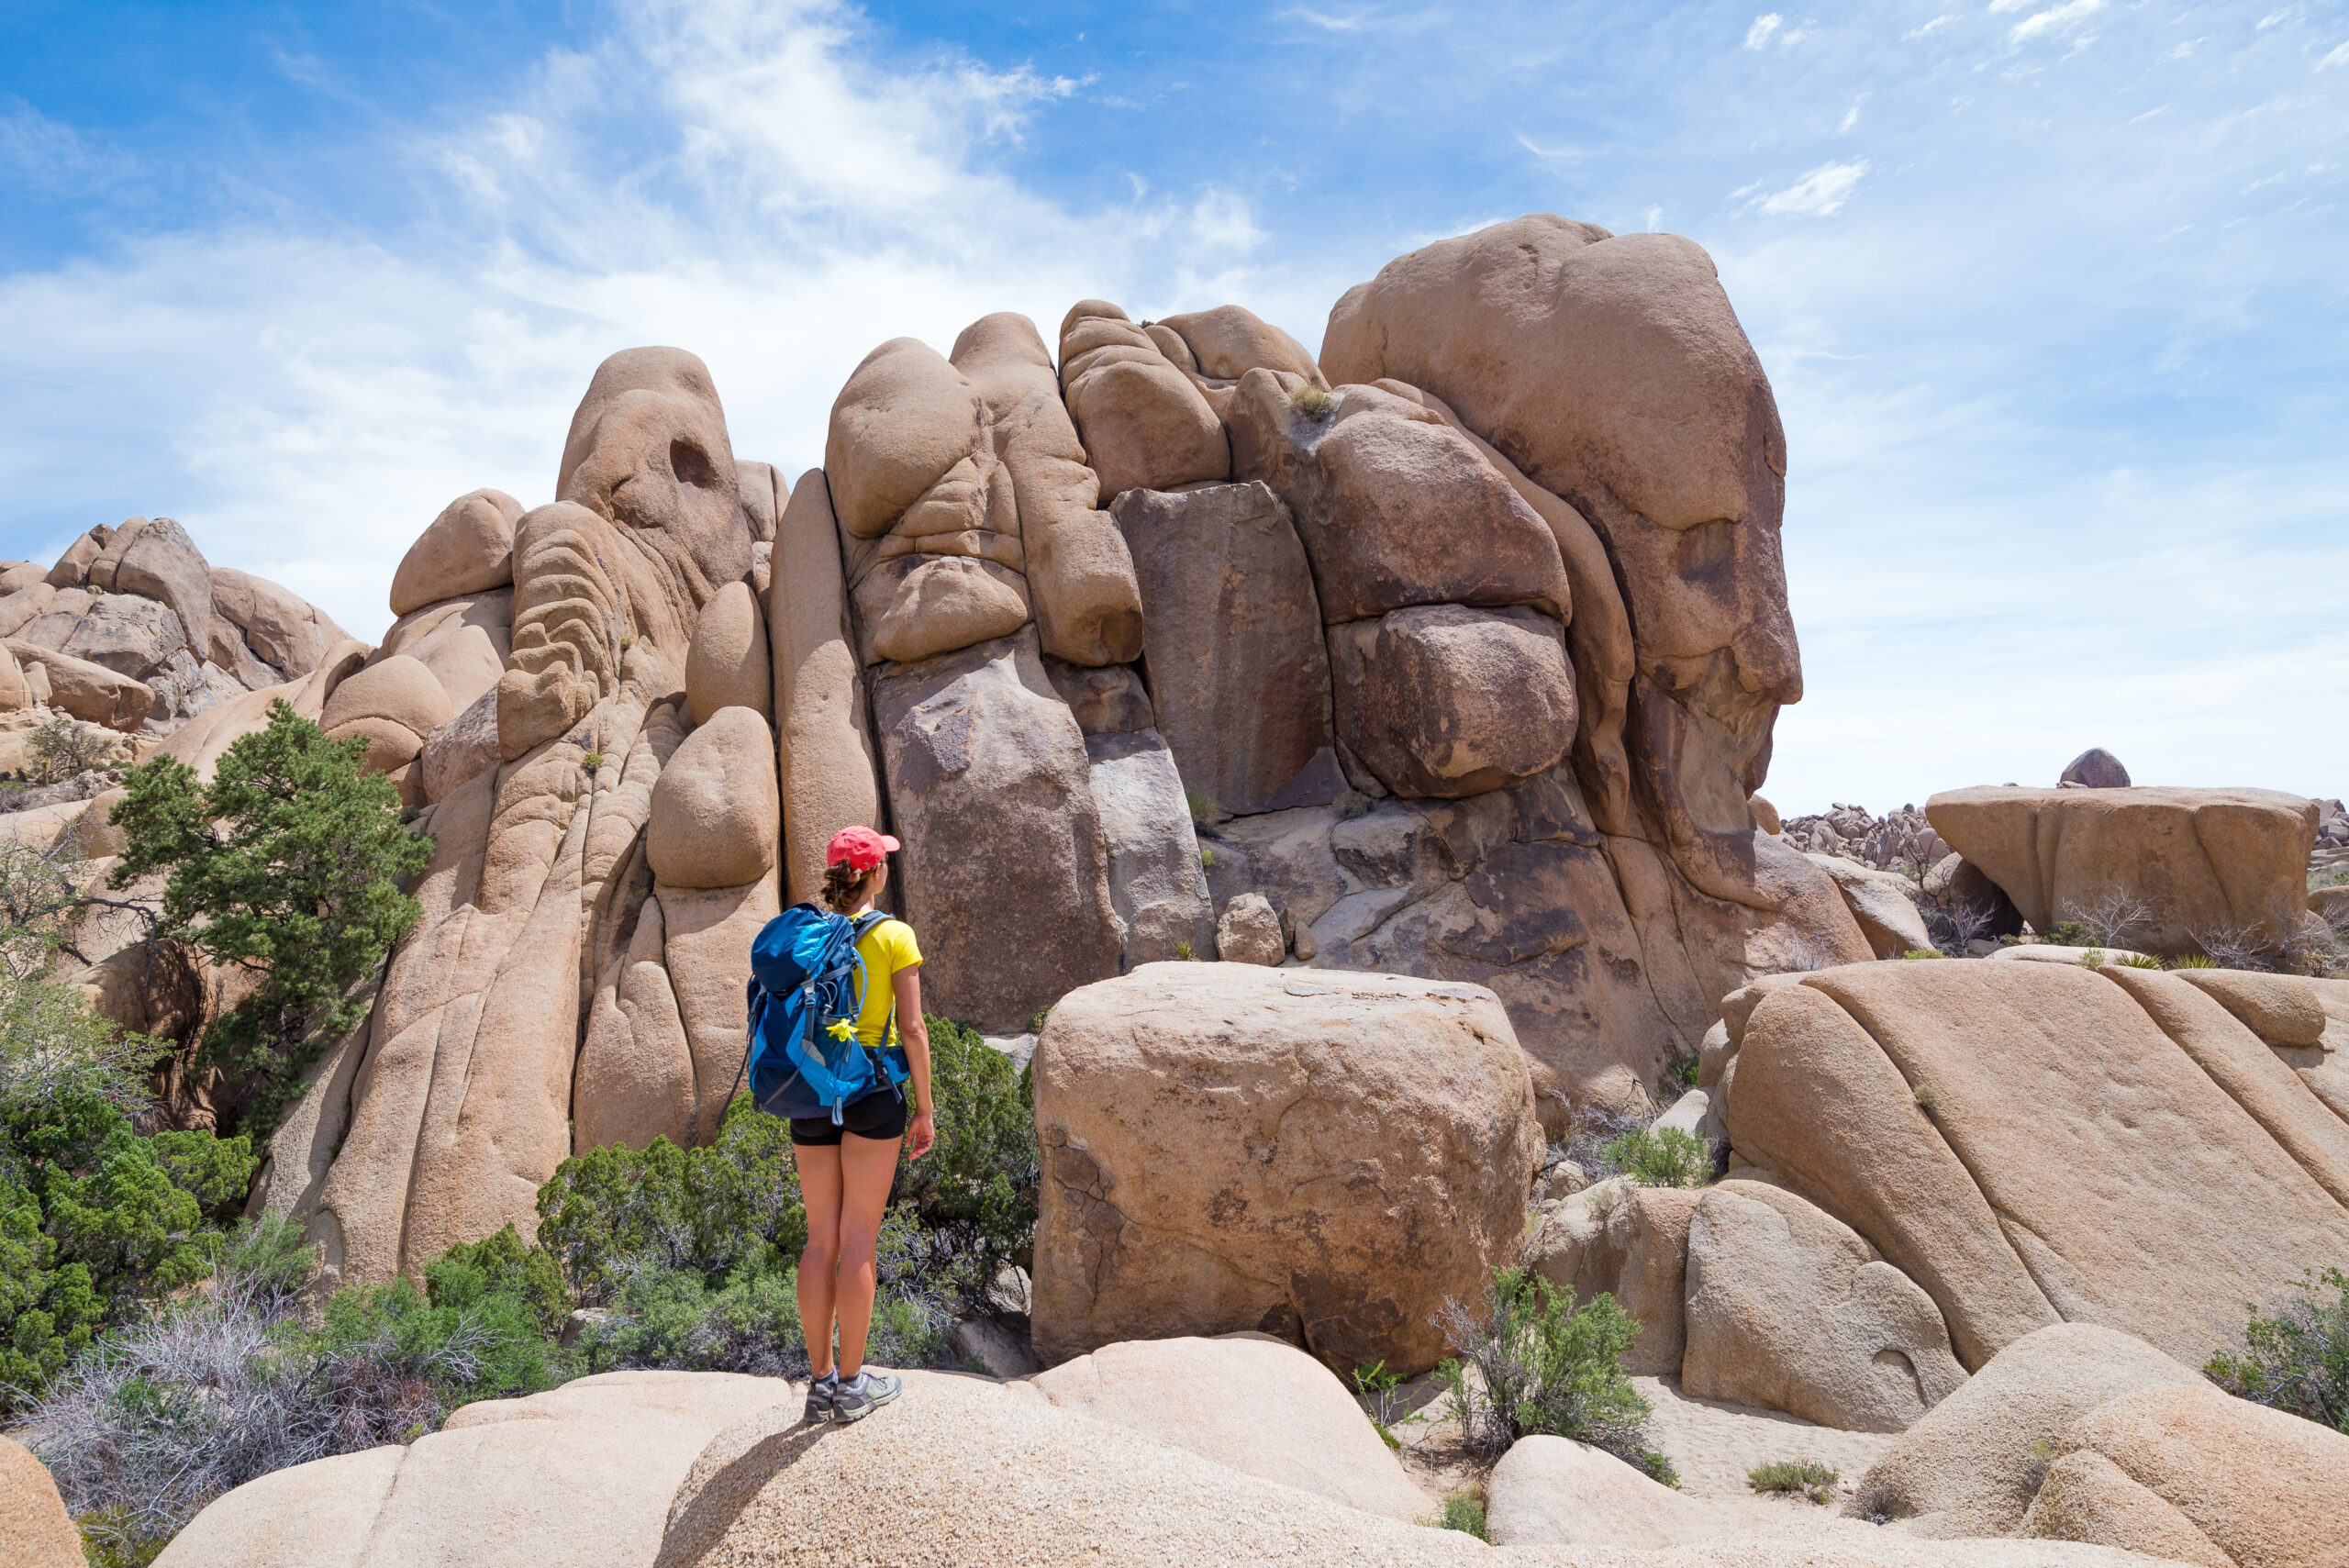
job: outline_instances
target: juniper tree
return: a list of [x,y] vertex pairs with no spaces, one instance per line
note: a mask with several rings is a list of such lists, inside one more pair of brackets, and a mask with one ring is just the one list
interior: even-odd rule
[[401,889],[429,861],[430,840],[402,824],[397,792],[388,777],[364,772],[365,740],[331,740],[281,699],[271,704],[268,726],[232,743],[208,785],[176,758],[158,756],[131,770],[111,817],[129,843],[111,879],[117,889],[154,870],[168,873],[159,935],[195,945],[217,964],[239,966],[261,976],[257,989],[207,1029],[198,1059],[252,1085],[247,1129],[264,1138],[296,1092],[300,1075],[321,1044],[354,1028],[364,1009],[351,991],[420,917],[420,906]]

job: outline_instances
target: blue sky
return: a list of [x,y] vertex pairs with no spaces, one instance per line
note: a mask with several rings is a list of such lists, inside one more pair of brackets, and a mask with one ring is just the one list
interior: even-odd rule
[[1051,331],[1074,299],[1101,295],[1144,317],[1236,299],[1316,344],[1335,296],[1416,243],[1531,210],[1687,234],[1707,246],[1773,377],[1790,437],[1787,553],[1809,695],[1783,718],[1769,794],[1790,812],[1853,800],[1880,810],[1964,783],[2045,782],[2079,749],[2107,745],[2146,784],[2254,784],[2337,796],[2349,779],[2349,37],[2343,0],[2204,6],[2099,0],[1901,1],[1809,10],[1708,5],[916,6],[618,0],[607,4],[66,5],[15,0],[0,34],[0,553],[49,560],[80,528],[135,513],[181,517],[212,558],[281,579],[374,637],[392,565],[441,504],[481,484],[548,500],[570,409],[602,355],[635,342],[678,342],[711,362],[740,454],[798,471],[818,462],[829,400],[865,350],[906,332],[944,346],[974,316],[1014,307]]

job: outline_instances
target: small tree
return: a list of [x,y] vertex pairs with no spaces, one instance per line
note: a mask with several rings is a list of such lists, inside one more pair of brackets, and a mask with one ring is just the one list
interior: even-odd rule
[[1436,1318],[1459,1356],[1438,1369],[1452,1393],[1470,1447],[1496,1457],[1522,1437],[1543,1434],[1565,1437],[1607,1450],[1667,1484],[1675,1484],[1670,1461],[1644,1445],[1644,1426],[1652,1411],[1622,1369],[1621,1360],[1641,1329],[1609,1295],[1603,1294],[1573,1310],[1571,1293],[1554,1292],[1548,1282],[1519,1267],[1496,1271],[1485,1299],[1472,1307],[1448,1300]]
[[217,963],[240,965],[263,976],[258,990],[212,1024],[203,1041],[202,1059],[253,1084],[248,1127],[261,1137],[273,1128],[319,1044],[353,1028],[363,1009],[350,993],[420,917],[420,906],[400,890],[430,859],[430,840],[401,824],[396,789],[386,777],[363,772],[364,740],[332,741],[281,699],[271,705],[268,726],[232,743],[208,786],[185,763],[160,755],[131,770],[112,817],[129,841],[111,881],[117,890],[153,870],[169,873],[160,934],[194,944]]

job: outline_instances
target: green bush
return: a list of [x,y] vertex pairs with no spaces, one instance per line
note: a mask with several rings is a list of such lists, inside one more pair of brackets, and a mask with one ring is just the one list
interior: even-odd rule
[[2084,948],[2098,945],[2087,924],[2075,918],[2055,921],[2050,929],[2041,934],[2043,940],[2048,944],[2076,948]]
[[740,1272],[764,1273],[802,1251],[808,1232],[785,1121],[761,1113],[747,1095],[729,1105],[715,1143],[682,1151],[662,1137],[640,1152],[612,1144],[563,1162],[538,1195],[539,1246],[550,1254],[573,1295],[585,1307],[607,1305],[633,1273],[648,1268],[690,1273],[713,1290]]
[[809,1369],[797,1315],[795,1268],[746,1271],[714,1289],[696,1273],[652,1267],[630,1275],[614,1297],[608,1315],[582,1335],[579,1349],[586,1363],[596,1370],[658,1368],[804,1377]]
[[1749,1484],[1755,1492],[1792,1494],[1807,1496],[1813,1504],[1824,1505],[1830,1501],[1839,1475],[1835,1470],[1815,1461],[1778,1461],[1759,1465],[1748,1472]]
[[1479,1452],[1497,1456],[1522,1437],[1540,1434],[1565,1437],[1605,1449],[1669,1485],[1674,1479],[1668,1460],[1644,1446],[1644,1427],[1651,1411],[1621,1367],[1621,1357],[1639,1334],[1639,1325],[1606,1293],[1570,1311],[1571,1297],[1520,1267],[1496,1271],[1485,1299],[1472,1307],[1449,1300],[1437,1318],[1458,1355],[1438,1369],[1453,1395],[1467,1444]]
[[240,1206],[257,1162],[245,1138],[220,1140],[203,1130],[139,1135],[131,1113],[145,1110],[144,1094],[128,1069],[141,1052],[84,1008],[78,995],[64,986],[0,972],[0,1409],[14,1409],[36,1396],[107,1325],[135,1316],[145,1304],[203,1279],[211,1269],[217,1240],[217,1218]]
[[1461,1492],[1446,1497],[1440,1518],[1431,1522],[1435,1528],[1462,1531],[1481,1540],[1488,1540],[1486,1511],[1484,1503],[1472,1493]]
[[965,1242],[983,1287],[1003,1262],[1025,1256],[1032,1245],[1041,1176],[1041,1157],[1035,1136],[1031,1079],[966,1025],[929,1016],[937,1143],[922,1161],[902,1162],[892,1199],[910,1207],[918,1222],[928,1230],[951,1232]]
[[1599,1162],[1608,1169],[1631,1175],[1639,1184],[1646,1186],[1692,1187],[1703,1185],[1711,1173],[1714,1162],[1712,1152],[1702,1140],[1679,1129],[1634,1128],[1608,1141],[1599,1151]]
[[200,1060],[249,1084],[252,1094],[245,1129],[264,1140],[300,1091],[301,1075],[321,1042],[346,1034],[365,1014],[355,987],[420,917],[420,906],[400,888],[429,862],[432,841],[401,824],[398,793],[387,777],[362,771],[367,747],[362,738],[335,742],[281,699],[271,704],[268,726],[230,744],[208,784],[177,759],[159,755],[130,770],[111,817],[128,840],[110,882],[118,890],[158,870],[168,873],[159,935],[200,948],[213,962],[261,972],[260,986],[206,1029]]
[[[2327,1268],[2321,1276],[2306,1277],[2298,1287],[2305,1295],[2269,1316],[2253,1305],[2244,1334],[2246,1349],[2242,1356],[2222,1351],[2206,1365],[2205,1373],[2230,1393],[2349,1433],[2349,1275],[2338,1268]],[[2338,1300],[2326,1300],[2325,1290],[2338,1293]]]

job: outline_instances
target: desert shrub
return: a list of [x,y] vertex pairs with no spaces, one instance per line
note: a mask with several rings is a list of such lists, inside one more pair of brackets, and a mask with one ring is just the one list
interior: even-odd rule
[[729,1105],[715,1142],[685,1151],[659,1137],[641,1152],[611,1144],[563,1162],[538,1195],[539,1245],[550,1254],[572,1294],[584,1306],[607,1306],[633,1274],[649,1268],[693,1273],[712,1290],[745,1268],[758,1273],[803,1250],[807,1229],[785,1121],[760,1113],[746,1095]]
[[1904,951],[1901,956],[1905,960],[1920,961],[1924,960],[1937,960],[1951,956],[1937,949],[1911,949]]
[[1421,1418],[1407,1409],[1401,1391],[1404,1380],[1386,1367],[1383,1359],[1369,1365],[1356,1368],[1351,1375],[1353,1387],[1379,1436],[1390,1450],[1399,1450],[1402,1445],[1396,1429]]
[[1630,1175],[1642,1186],[1691,1187],[1703,1185],[1711,1173],[1714,1162],[1712,1152],[1699,1139],[1678,1128],[1635,1128],[1619,1135],[1599,1149],[1598,1162],[1607,1170]]
[[606,1316],[582,1334],[578,1346],[584,1362],[595,1370],[660,1368],[804,1378],[809,1369],[797,1316],[795,1270],[787,1266],[748,1269],[714,1288],[697,1273],[653,1267],[634,1273],[621,1285]]
[[127,834],[128,847],[111,878],[117,890],[154,871],[167,872],[160,933],[199,948],[216,963],[239,965],[263,975],[257,989],[207,1029],[198,1058],[252,1084],[248,1129],[264,1138],[299,1092],[300,1077],[320,1041],[347,1033],[364,1014],[356,984],[420,917],[420,907],[400,886],[429,862],[431,840],[401,825],[398,792],[386,776],[364,773],[365,740],[334,741],[281,700],[272,703],[267,728],[233,742],[207,784],[178,760],[160,755],[130,770],[111,819]]
[[[2244,1332],[2245,1351],[2241,1356],[2222,1351],[2205,1366],[2206,1374],[2230,1393],[2349,1433],[2349,1274],[2330,1267],[2320,1276],[2306,1277],[2298,1287],[2304,1295],[2269,1315],[2254,1306]],[[2337,1293],[2338,1300],[2326,1300],[2327,1290]]]
[[2224,967],[2218,960],[2203,953],[2188,953],[2170,959],[2165,965],[2170,969],[2215,969]]
[[1439,1369],[1453,1397],[1466,1441],[1477,1452],[1497,1456],[1522,1437],[1545,1433],[1599,1446],[1669,1484],[1671,1465],[1642,1441],[1650,1409],[1621,1368],[1621,1357],[1637,1337],[1640,1326],[1607,1294],[1570,1311],[1571,1297],[1520,1267],[1497,1270],[1484,1299],[1469,1307],[1448,1299],[1436,1319],[1457,1354]]
[[28,782],[39,785],[60,784],[87,771],[105,768],[123,760],[128,744],[121,737],[61,716],[43,722],[34,729],[28,746]]
[[1309,383],[1299,385],[1290,395],[1289,402],[1295,410],[1309,418],[1321,419],[1329,417],[1336,411],[1337,402],[1331,394]]
[[2055,921],[2048,931],[2041,933],[2043,940],[2048,944],[2076,948],[2086,948],[2099,944],[2087,926],[2078,919],[2068,918]]
[[0,972],[0,1409],[17,1408],[39,1394],[106,1326],[137,1315],[146,1304],[204,1278],[214,1264],[219,1218],[240,1204],[257,1162],[245,1138],[220,1140],[203,1130],[141,1135],[133,1115],[146,1110],[145,1096],[131,1070],[140,1050],[84,1009],[77,994],[63,986]]
[[1196,825],[1210,826],[1224,819],[1224,815],[1213,797],[1197,790],[1186,789],[1185,796],[1190,817]]
[[490,1289],[481,1266],[445,1259],[429,1268],[426,1293],[405,1281],[376,1290],[345,1290],[327,1305],[318,1329],[304,1329],[295,1297],[308,1263],[296,1226],[280,1218],[244,1227],[224,1243],[208,1290],[189,1295],[98,1340],[72,1365],[31,1414],[34,1450],[50,1467],[97,1562],[146,1562],[192,1517],[222,1493],[281,1468],[416,1437],[438,1428],[451,1409],[474,1399],[526,1394],[553,1385],[567,1368],[518,1297]]
[[1748,1472],[1749,1485],[1756,1492],[1792,1494],[1807,1496],[1812,1503],[1823,1505],[1830,1501],[1839,1475],[1835,1470],[1815,1461],[1777,1461],[1760,1465]]
[[983,1288],[1003,1262],[1024,1256],[1032,1244],[1041,1178],[1041,1158],[1034,1129],[1031,1079],[967,1026],[931,1016],[928,1019],[937,1140],[928,1157],[902,1163],[892,1197],[927,1230],[952,1233],[972,1255],[970,1262]]
[[1464,1492],[1446,1496],[1441,1517],[1431,1523],[1436,1528],[1462,1531],[1481,1540],[1488,1540],[1486,1512],[1484,1503],[1472,1493]]
[[2148,954],[2135,953],[2112,961],[2119,966],[2143,969],[2160,970],[2165,966],[2160,959]]

